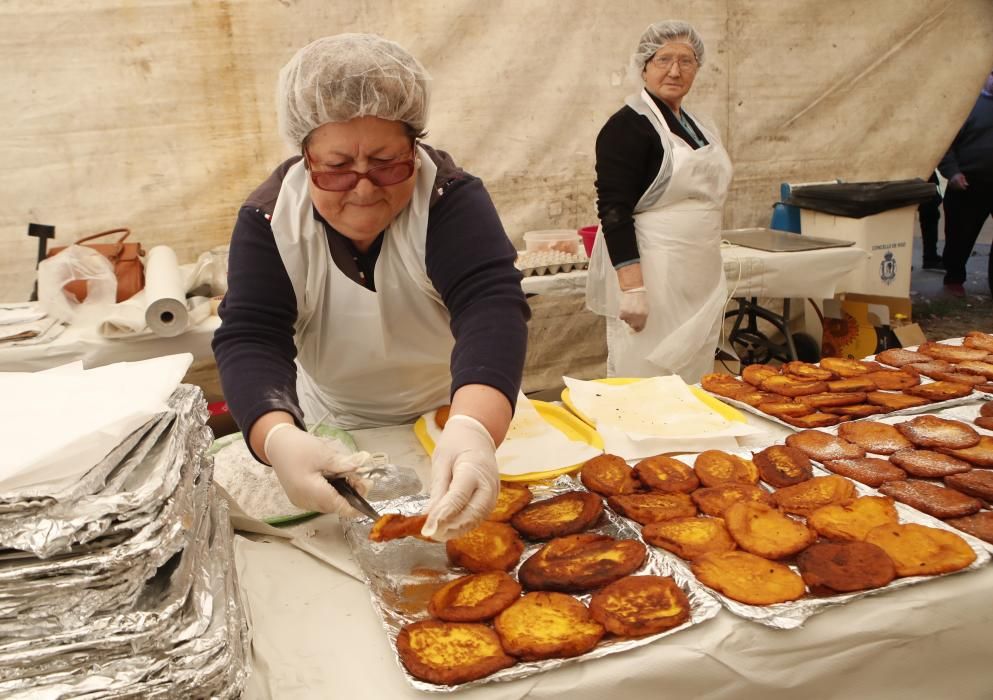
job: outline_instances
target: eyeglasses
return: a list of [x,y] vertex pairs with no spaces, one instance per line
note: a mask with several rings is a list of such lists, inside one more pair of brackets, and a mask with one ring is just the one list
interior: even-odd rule
[[656,55],[651,58],[650,62],[663,71],[668,71],[674,63],[678,65],[680,71],[693,71],[699,66],[695,58],[683,57],[677,58],[673,56],[666,56]]
[[356,187],[361,179],[365,178],[378,187],[384,187],[398,184],[410,178],[415,170],[415,161],[413,155],[407,160],[393,162],[370,168],[366,172],[350,171],[314,171],[313,162],[305,148],[304,153],[310,166],[310,177],[315,186],[323,191],[340,192],[347,191]]

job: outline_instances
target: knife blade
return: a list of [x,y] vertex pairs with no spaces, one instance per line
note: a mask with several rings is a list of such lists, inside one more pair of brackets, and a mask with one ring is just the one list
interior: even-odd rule
[[338,478],[325,477],[330,485],[335,488],[342,497],[353,507],[361,513],[375,521],[379,519],[379,514],[365,498],[349,483],[345,477],[336,477]]

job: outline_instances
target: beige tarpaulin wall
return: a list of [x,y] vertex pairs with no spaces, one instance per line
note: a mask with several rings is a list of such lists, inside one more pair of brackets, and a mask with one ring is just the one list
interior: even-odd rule
[[432,74],[434,95],[428,142],[446,150],[487,183],[512,239],[531,229],[568,228],[594,223],[593,144],[599,127],[635,86],[625,76],[628,58],[643,27],[666,16],[692,20],[707,42],[707,60],[685,105],[718,124],[737,169],[725,217],[729,228],[765,224],[780,181],[891,179],[928,175],[970,108],[993,61],[993,3],[989,0],[678,0],[655,3],[632,0],[464,0],[350,1],[302,0],[73,0],[6,0],[0,4],[0,85],[4,89],[0,107],[0,300],[26,300],[33,284],[36,242],[25,235],[28,221],[56,225],[60,243],[113,226],[130,226],[144,245],[171,244],[183,262],[228,239],[239,202],[285,155],[274,129],[273,87],[278,69],[299,46],[321,35],[347,31],[375,31],[398,41],[418,56]]

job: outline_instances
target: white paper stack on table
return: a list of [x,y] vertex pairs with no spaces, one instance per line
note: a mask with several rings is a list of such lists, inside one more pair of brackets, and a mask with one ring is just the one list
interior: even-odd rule
[[604,451],[631,461],[668,452],[698,452],[710,449],[728,450],[738,448],[737,437],[757,433],[757,429],[740,420],[730,419],[699,399],[679,376],[646,378],[622,384],[610,384],[599,381],[585,381],[562,377],[569,393],[569,403],[593,423],[604,441]]
[[0,346],[9,345],[18,345],[37,344],[50,341],[59,335],[65,326],[55,318],[47,315],[38,302],[26,302],[0,305]]

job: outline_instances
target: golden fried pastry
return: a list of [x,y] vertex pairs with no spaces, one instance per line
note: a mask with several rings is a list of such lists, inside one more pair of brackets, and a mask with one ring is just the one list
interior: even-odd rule
[[829,392],[841,393],[848,392],[867,392],[876,390],[878,388],[872,380],[862,376],[831,381],[827,382]]
[[877,354],[876,359],[880,362],[895,367],[899,368],[912,363],[930,361],[930,357],[921,353],[898,348],[891,348],[883,351]]
[[798,449],[812,459],[821,462],[837,459],[845,459],[860,458],[865,456],[865,450],[861,447],[836,436],[816,430],[806,430],[787,436],[786,441],[787,445]]
[[933,379],[943,381],[967,385],[974,387],[983,384],[987,381],[985,377],[970,373],[950,370],[948,371],[936,371],[931,375]]
[[921,383],[918,375],[899,369],[883,369],[863,375],[874,383],[879,389],[897,391],[916,386]]
[[407,516],[396,514],[385,514],[374,523],[369,535],[370,540],[376,542],[384,542],[407,537],[416,537],[427,540],[429,538],[421,537],[421,531],[427,519],[427,515]]
[[481,624],[425,620],[405,625],[397,635],[397,651],[402,663],[413,676],[424,681],[440,685],[454,685],[478,679],[515,664],[516,660],[505,652],[500,639],[495,632],[485,625]]
[[925,398],[935,402],[949,400],[970,395],[972,392],[972,386],[946,381],[937,381],[905,389],[904,393],[914,396]]
[[868,533],[865,541],[881,547],[893,561],[898,576],[935,575],[959,570],[971,564],[976,558],[976,554],[960,536],[946,530],[914,524],[891,524],[877,527]]
[[877,405],[883,408],[888,412],[901,410],[923,406],[933,402],[925,397],[912,396],[902,393],[877,391],[867,393],[867,401],[871,404]]
[[753,461],[758,469],[762,480],[775,487],[788,486],[811,478],[813,474],[811,462],[805,454],[796,448],[780,445],[773,445],[753,455]]
[[618,540],[608,536],[591,533],[582,533],[553,539],[525,561],[518,570],[519,581],[529,590],[551,590],[567,592],[582,592],[598,588],[632,573],[642,566],[647,554],[645,546],[636,540]]
[[840,476],[830,475],[831,476],[816,477],[800,483],[777,490],[772,495],[773,504],[785,512],[805,516],[821,507],[832,504],[845,505],[852,502],[856,496],[856,490],[853,482]]
[[819,535],[831,540],[854,541],[862,541],[872,529],[881,525],[898,523],[898,516],[893,499],[883,496],[862,496],[845,505],[831,504],[817,509],[808,515],[807,522]]
[[639,481],[652,490],[668,493],[690,493],[700,486],[700,482],[694,471],[686,464],[676,459],[662,455],[645,458],[635,465],[634,471]]
[[823,412],[845,418],[857,419],[879,414],[885,412],[882,407],[867,403],[862,403],[849,406],[831,407],[822,408]]
[[605,632],[603,626],[592,618],[589,609],[581,602],[571,596],[553,592],[533,592],[525,595],[496,617],[494,626],[505,650],[514,656],[526,661],[554,658],[567,658],[581,655],[594,648]]
[[837,378],[836,374],[827,368],[801,361],[792,361],[784,364],[781,369],[782,373],[803,380],[827,381]]
[[888,481],[907,479],[907,475],[903,470],[884,459],[865,457],[849,459],[830,460],[823,463],[825,468],[841,476],[849,478],[872,487],[877,487]]
[[530,539],[547,539],[576,533],[586,529],[598,521],[603,511],[602,499],[598,495],[583,491],[572,491],[528,505],[511,518],[511,525],[519,532]]
[[797,379],[784,375],[778,375],[765,378],[759,386],[763,390],[784,396],[794,397],[825,392],[827,391],[827,384],[823,381]]
[[993,471],[977,469],[968,472],[949,475],[944,478],[944,482],[947,486],[967,495],[993,503]]
[[440,429],[444,429],[450,413],[451,405],[445,405],[438,408],[435,412],[434,419],[436,426]]
[[877,588],[887,585],[897,576],[894,563],[883,549],[876,545],[860,541],[845,542],[826,542],[813,545],[798,555],[797,565],[803,580],[814,595],[831,595]]
[[779,368],[764,364],[752,364],[746,366],[742,371],[742,379],[746,382],[758,388],[764,380],[770,377],[779,375]]
[[476,528],[459,537],[446,541],[446,551],[449,561],[453,566],[465,568],[473,572],[481,572],[501,570],[508,571],[516,566],[524,549],[524,544],[516,530],[506,523],[485,521]]
[[970,515],[980,510],[982,502],[977,499],[954,490],[929,482],[917,480],[887,482],[878,488],[879,492],[889,496],[899,502],[940,519]]
[[973,422],[979,427],[984,429],[993,431],[993,417],[978,416]]
[[956,369],[961,372],[966,372],[984,377],[986,381],[993,379],[993,364],[988,357],[986,361],[973,361],[969,360],[960,362],[955,365]]
[[838,429],[838,436],[861,447],[869,453],[888,455],[903,449],[913,448],[913,444],[895,427],[886,423],[874,422],[843,423]]
[[933,447],[943,447],[951,449],[961,449],[978,445],[981,436],[969,425],[961,421],[945,419],[932,415],[922,415],[910,420],[896,424],[896,429],[916,446],[928,448]]
[[976,331],[969,331],[965,337],[963,343],[966,347],[983,350],[989,353],[993,354],[993,336],[987,333]]
[[731,505],[725,512],[724,519],[728,531],[741,549],[769,559],[780,559],[793,555],[811,545],[816,539],[816,533],[798,520],[788,517],[778,510],[760,503],[750,502],[744,502]]
[[843,378],[859,377],[873,371],[880,369],[880,365],[874,362],[868,362],[849,358],[823,357],[819,363],[822,368],[826,369]]
[[706,553],[691,563],[692,573],[704,584],[730,598],[749,605],[766,605],[797,600],[805,594],[805,586],[802,578],[785,565],[742,551]]
[[965,461],[975,466],[983,468],[993,468],[993,437],[982,435],[980,439],[979,443],[972,447],[961,449],[937,448],[941,453],[946,454]]
[[781,398],[774,394],[756,389],[739,393],[733,398],[734,400],[754,407],[768,401],[776,400]]
[[646,575],[642,576],[629,576],[610,584],[594,594],[590,601],[590,610],[592,617],[611,633],[621,637],[643,637],[677,627],[690,619],[690,604],[686,595],[671,577]]
[[617,512],[643,525],[679,517],[687,517],[695,515],[697,511],[696,507],[690,497],[683,493],[648,492],[615,496],[608,499],[608,504]]
[[943,360],[935,360],[934,359],[924,362],[915,362],[903,366],[903,370],[912,373],[933,378],[935,373],[952,371],[954,367],[951,363]]
[[796,401],[816,409],[821,409],[829,407],[834,407],[864,403],[866,399],[866,393],[853,391],[849,392],[832,392],[828,391],[826,392],[797,397]]
[[970,464],[951,456],[928,450],[907,449],[899,451],[890,456],[890,461],[912,476],[924,478],[939,478],[972,470]]
[[777,397],[760,403],[756,407],[759,411],[779,418],[805,416],[814,413],[814,408],[810,406],[796,401],[792,399],[788,399],[781,397]]
[[989,353],[984,349],[967,346],[955,346],[928,341],[920,345],[917,350],[919,353],[924,354],[936,359],[946,360],[950,362],[958,362],[968,360],[974,360],[981,361],[985,360]]
[[584,486],[591,491],[604,496],[609,496],[638,491],[642,487],[633,471],[621,457],[610,454],[604,454],[593,458],[584,463],[580,472],[580,477]]
[[816,411],[813,413],[802,416],[784,416],[780,420],[798,428],[807,429],[822,427],[828,427],[841,422],[842,416],[832,414],[826,412]]
[[722,519],[711,517],[684,517],[649,524],[644,526],[642,530],[643,539],[649,543],[674,553],[683,559],[692,560],[705,553],[715,551],[729,551],[737,547]]
[[770,494],[756,485],[729,483],[713,487],[696,489],[691,495],[693,501],[701,511],[707,515],[720,518],[729,506],[737,502],[748,501],[761,502],[771,506],[772,502]]
[[708,392],[733,399],[737,394],[753,389],[751,385],[727,374],[715,373],[705,374],[701,379],[701,387]]
[[973,515],[946,520],[945,523],[965,532],[986,542],[993,544],[993,511],[983,511]]
[[980,406],[979,415],[983,417],[993,417],[993,401],[988,401]]
[[492,618],[519,598],[522,588],[513,578],[503,571],[491,571],[461,577],[447,583],[433,594],[428,605],[428,612],[433,616],[442,620],[454,622],[478,622],[487,620]]
[[524,484],[509,482],[501,482],[496,505],[486,520],[501,522],[508,522],[518,512],[531,502],[533,495],[529,488]]
[[754,463],[741,457],[717,450],[706,450],[698,455],[694,464],[694,470],[701,483],[708,487],[728,483],[738,483],[755,484],[758,480],[758,472]]

